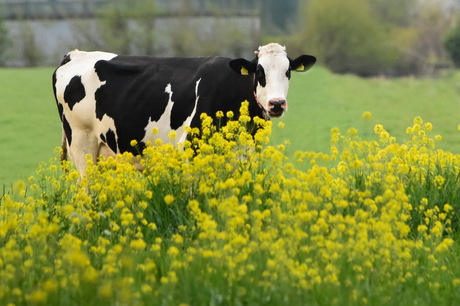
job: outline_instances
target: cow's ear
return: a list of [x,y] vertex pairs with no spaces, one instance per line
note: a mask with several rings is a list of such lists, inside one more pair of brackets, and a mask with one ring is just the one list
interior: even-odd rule
[[242,58],[237,59],[231,60],[229,64],[232,69],[237,73],[241,75],[246,76],[250,74],[255,72],[256,68],[257,67],[255,63]]
[[295,59],[290,61],[291,70],[301,72],[306,71],[312,67],[315,63],[317,59],[313,56],[309,55],[301,55]]

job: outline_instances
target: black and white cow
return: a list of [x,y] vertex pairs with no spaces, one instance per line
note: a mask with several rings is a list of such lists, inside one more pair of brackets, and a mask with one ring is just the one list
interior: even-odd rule
[[[200,127],[200,114],[205,113],[214,117],[217,111],[232,111],[237,114],[243,100],[249,101],[250,116],[257,116],[267,119],[281,116],[287,108],[286,99],[291,71],[306,71],[316,62],[315,56],[302,55],[294,59],[288,58],[284,47],[275,42],[258,48],[255,59],[251,61],[241,58],[235,59],[220,57],[179,58],[171,57],[125,56],[102,52],[86,52],[75,50],[68,53],[53,75],[54,91],[60,116],[63,126],[63,151],[68,153],[82,176],[86,167],[86,155],[91,154],[95,162],[99,155],[108,156],[127,151],[138,153],[130,144],[135,139],[141,147],[150,141],[160,138],[165,142],[183,142],[186,138],[186,126]],[[168,139],[168,133],[172,130],[176,131],[177,136],[174,140]],[[156,127],[160,132],[154,135],[151,130]]]

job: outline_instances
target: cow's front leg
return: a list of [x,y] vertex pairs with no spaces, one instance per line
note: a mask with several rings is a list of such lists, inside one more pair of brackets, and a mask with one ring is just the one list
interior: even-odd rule
[[71,142],[69,146],[69,154],[71,159],[76,166],[77,170],[80,174],[80,178],[84,177],[87,166],[87,159],[86,157],[89,153],[93,162],[96,164],[99,147],[98,139],[91,134],[93,133],[82,131],[77,131],[73,130]]

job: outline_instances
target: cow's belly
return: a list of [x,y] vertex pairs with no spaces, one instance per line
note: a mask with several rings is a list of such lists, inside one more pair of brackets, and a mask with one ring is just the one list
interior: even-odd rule
[[[145,144],[151,143],[154,144],[159,138],[164,143],[171,143],[175,145],[182,143],[186,140],[188,130],[195,115],[196,115],[199,97],[197,93],[201,79],[195,82],[195,92],[193,104],[190,112],[181,125],[174,129],[171,126],[172,112],[174,105],[173,97],[174,93],[170,83],[166,86],[165,91],[169,96],[167,104],[165,109],[158,120],[154,120],[150,117],[140,132],[141,137],[137,139],[132,135],[138,135],[138,132],[126,130],[122,131],[118,130],[116,122],[121,119],[113,118],[106,114],[104,114],[101,120],[97,119],[94,115],[94,110],[90,108],[91,103],[88,103],[88,113],[92,113],[93,120],[89,121],[88,126],[80,126],[80,128],[89,128],[93,129],[94,133],[98,138],[100,143],[101,153],[104,151],[106,156],[124,152],[122,144],[130,143],[132,139]],[[129,129],[130,124],[123,121],[122,128]],[[129,120],[135,120],[134,117]]]

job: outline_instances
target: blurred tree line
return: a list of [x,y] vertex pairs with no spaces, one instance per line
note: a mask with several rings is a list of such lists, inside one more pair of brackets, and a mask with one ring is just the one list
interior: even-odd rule
[[[177,0],[173,1],[151,0],[111,0],[96,12],[95,22],[90,22],[86,19],[76,19],[72,21],[78,35],[72,39],[79,49],[96,49],[126,54],[147,54],[152,55],[166,53],[173,56],[219,55],[242,56],[259,45],[269,41],[276,41],[286,45],[290,53],[313,53],[323,65],[338,73],[354,73],[362,76],[383,75],[391,76],[406,75],[433,75],[438,70],[455,66],[460,67],[460,6],[457,0],[244,0]],[[261,26],[231,25],[228,20],[248,13],[255,18],[260,14]],[[0,65],[9,40],[3,23],[0,18]],[[39,64],[34,54],[40,54],[37,45],[29,43],[25,55],[32,58],[27,63]],[[167,27],[155,29],[158,25],[154,19],[159,17],[174,17]],[[216,18],[198,22],[189,17],[198,13],[202,17],[208,16]],[[33,40],[30,29],[21,39]],[[161,50],[166,38],[169,49]],[[58,3],[54,0],[49,3]]]
[[0,66],[4,64],[5,58],[4,56],[7,44],[8,44],[8,35],[7,30],[5,26],[1,15],[0,17]]
[[451,67],[454,52],[459,58],[460,36],[459,11],[454,1],[442,0],[305,0],[301,2],[296,28],[285,42],[292,49],[307,50],[317,56],[321,62],[335,72],[342,73],[353,73],[364,76],[379,75],[388,75],[392,76],[412,74],[419,75],[432,75],[439,69]]

